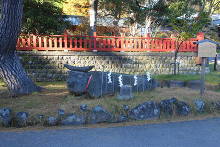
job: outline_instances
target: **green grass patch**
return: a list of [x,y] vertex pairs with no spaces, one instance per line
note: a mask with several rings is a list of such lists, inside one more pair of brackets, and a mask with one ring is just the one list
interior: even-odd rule
[[205,79],[207,83],[215,85],[220,84],[220,72],[212,72],[208,74],[205,76]]
[[184,81],[199,80],[200,76],[198,75],[190,75],[178,74],[176,75],[158,75],[154,76],[155,79],[162,80],[175,80]]
[[[200,79],[200,75],[199,74],[195,75],[188,75],[182,74],[179,74],[175,75],[158,75],[154,76],[155,79],[162,80],[174,80],[185,81],[185,82],[193,80],[198,80]],[[216,85],[220,84],[220,72],[211,72],[205,75],[205,81],[207,84]]]

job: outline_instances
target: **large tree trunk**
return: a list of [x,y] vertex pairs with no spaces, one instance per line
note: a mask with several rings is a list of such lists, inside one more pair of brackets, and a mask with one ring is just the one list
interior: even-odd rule
[[97,18],[97,14],[98,4],[98,0],[90,0],[90,8],[89,12],[90,10],[89,14],[90,20],[90,25],[89,34],[90,36],[94,36],[94,32],[96,32],[96,28]]
[[12,96],[18,96],[20,95],[29,94],[36,91],[40,91],[41,88],[35,85],[32,81],[27,75],[20,62],[19,58],[16,54],[16,44],[18,36],[20,32],[22,16],[23,12],[23,0],[2,0],[2,7],[1,14],[2,14],[0,22],[0,76],[7,85],[8,88]]

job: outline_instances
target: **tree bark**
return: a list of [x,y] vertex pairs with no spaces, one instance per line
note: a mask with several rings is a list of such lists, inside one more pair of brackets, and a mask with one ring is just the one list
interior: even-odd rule
[[[179,50],[181,46],[184,41],[183,40],[179,43],[178,44],[179,40],[180,39],[177,39],[176,44],[176,48],[177,48],[174,53],[174,75],[178,74],[177,73],[177,59],[179,51]],[[178,70],[178,72],[179,72],[179,71]]]
[[94,36],[94,32],[96,32],[96,28],[97,18],[97,14],[98,4],[98,0],[90,0],[90,8],[89,12],[90,10],[89,14],[90,20],[90,25],[89,34],[90,36]]
[[21,27],[21,23],[23,11],[23,0],[4,0],[2,1],[2,5],[1,14],[2,14],[0,22],[0,76],[7,85],[9,91],[12,97],[13,96],[17,96],[27,94],[41,90],[41,88],[35,85],[32,81],[27,75],[25,71],[20,62],[19,58],[16,53],[16,45],[18,36],[20,32]]
[[218,55],[216,55],[214,62],[214,71],[217,71],[217,59]]

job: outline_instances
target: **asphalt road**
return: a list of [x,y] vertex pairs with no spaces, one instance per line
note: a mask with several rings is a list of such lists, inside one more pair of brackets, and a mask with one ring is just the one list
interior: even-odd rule
[[220,147],[220,118],[214,118],[216,119],[201,120],[197,121],[181,122],[174,123],[152,124],[137,126],[118,127],[110,128],[96,128],[82,129],[60,130],[49,130],[35,131],[13,132],[0,132],[0,147]]

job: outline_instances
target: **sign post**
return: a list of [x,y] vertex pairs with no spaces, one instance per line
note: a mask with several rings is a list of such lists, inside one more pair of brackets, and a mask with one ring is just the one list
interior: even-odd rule
[[201,70],[200,80],[201,84],[200,91],[200,96],[203,97],[205,89],[205,67],[206,57],[202,57],[202,63],[201,67],[202,65]]
[[216,57],[216,54],[217,44],[219,44],[219,43],[209,40],[204,39],[206,40],[201,40],[197,42],[198,46],[198,57],[201,57],[202,58],[201,71],[200,79],[201,83],[200,92],[200,96],[202,97],[204,96],[205,86],[205,71],[206,61],[208,57]]

